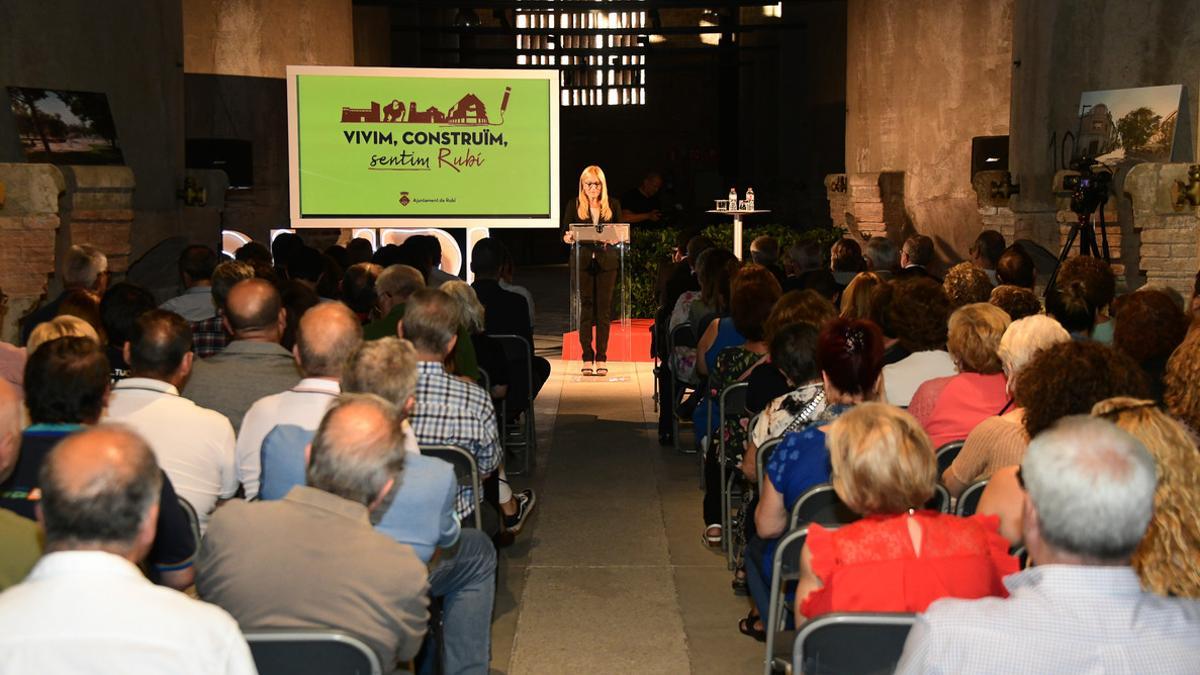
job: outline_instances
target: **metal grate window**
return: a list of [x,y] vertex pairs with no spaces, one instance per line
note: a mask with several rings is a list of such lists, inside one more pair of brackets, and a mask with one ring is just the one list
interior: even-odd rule
[[[646,27],[646,11],[625,11],[615,12],[598,10],[562,12],[551,10],[528,10],[516,9],[515,14],[516,28],[536,31],[517,35],[517,65],[554,66],[560,70],[561,106],[645,105],[645,34],[611,34],[604,29],[634,29]],[[567,30],[566,34],[554,34],[551,29]]]

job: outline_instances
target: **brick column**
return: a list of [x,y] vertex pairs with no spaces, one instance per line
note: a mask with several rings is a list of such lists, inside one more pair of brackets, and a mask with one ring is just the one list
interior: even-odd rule
[[15,343],[18,335],[17,321],[41,297],[49,277],[55,269],[55,236],[60,223],[59,198],[65,188],[62,172],[51,164],[0,164],[0,179],[5,197],[0,203],[0,286],[9,298],[8,311],[0,325],[0,339]]
[[873,236],[887,236],[898,242],[904,233],[907,220],[904,205],[904,174],[900,172],[833,174],[827,176],[825,182],[833,221],[836,226],[845,228],[849,235],[865,240]]
[[59,256],[72,245],[87,244],[97,247],[107,255],[110,271],[121,275],[128,267],[131,247],[130,232],[134,214],[133,207],[134,175],[130,168],[122,166],[60,166],[66,185],[66,192],[62,200],[61,225],[57,241]]
[[1195,274],[1200,267],[1200,237],[1196,234],[1200,224],[1200,209],[1189,204],[1175,205],[1175,191],[1178,181],[1187,182],[1187,164],[1168,164],[1144,163],[1133,167],[1125,178],[1124,190],[1131,200],[1135,235],[1138,241],[1140,267],[1149,282],[1165,283],[1179,291],[1187,298],[1191,296]]

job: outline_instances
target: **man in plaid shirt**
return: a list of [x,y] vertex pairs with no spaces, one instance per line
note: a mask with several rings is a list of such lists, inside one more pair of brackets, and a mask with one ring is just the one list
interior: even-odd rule
[[[512,534],[519,532],[537,500],[532,489],[515,493],[509,488],[502,464],[503,455],[495,412],[490,398],[480,386],[447,373],[443,365],[456,344],[459,320],[459,311],[456,301],[444,292],[431,289],[422,289],[413,293],[407,300],[404,316],[398,326],[399,335],[413,343],[418,361],[418,378],[415,407],[410,420],[421,445],[455,445],[465,448],[475,456],[481,477],[498,471],[500,509],[503,515],[505,529]],[[456,511],[463,520],[473,512],[473,495],[468,487],[459,489]]]
[[255,274],[252,266],[247,263],[239,261],[227,261],[218,265],[212,274],[211,285],[212,301],[216,309],[215,316],[192,323],[193,337],[193,349],[197,357],[204,358],[217,354],[226,346],[228,338],[222,323],[225,310],[226,299],[231,288],[242,280],[254,278]]

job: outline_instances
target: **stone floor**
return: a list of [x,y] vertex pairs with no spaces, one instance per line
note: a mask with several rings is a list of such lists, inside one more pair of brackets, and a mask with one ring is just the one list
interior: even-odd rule
[[[580,378],[577,364],[553,360],[552,376],[536,402],[540,453],[533,475],[513,478],[515,485],[538,489],[539,507],[514,545],[503,551],[493,631],[493,672],[515,674],[585,672],[667,673],[751,673],[760,670],[762,645],[737,633],[735,621],[747,611],[746,601],[732,595],[723,557],[702,547],[696,457],[657,445],[651,364],[610,363],[609,378]],[[566,267],[528,269],[517,282],[528,284],[538,300],[538,351],[555,357],[566,315],[566,298],[557,298]]]

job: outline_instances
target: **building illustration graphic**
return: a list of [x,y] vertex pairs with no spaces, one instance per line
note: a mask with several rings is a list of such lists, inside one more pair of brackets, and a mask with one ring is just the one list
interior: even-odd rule
[[499,110],[499,122],[492,122],[488,115],[486,106],[482,100],[473,93],[467,93],[462,97],[444,113],[436,106],[420,107],[415,100],[404,102],[399,99],[383,104],[377,101],[372,101],[369,108],[342,107],[341,116],[341,123],[387,123],[432,124],[464,126],[497,126],[503,124],[503,118],[510,99],[511,87],[505,87],[504,94]]

